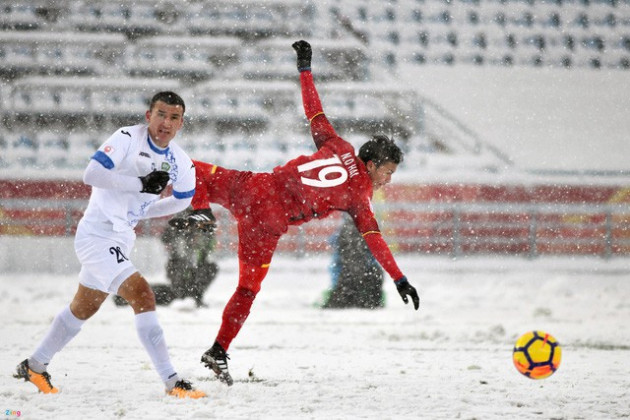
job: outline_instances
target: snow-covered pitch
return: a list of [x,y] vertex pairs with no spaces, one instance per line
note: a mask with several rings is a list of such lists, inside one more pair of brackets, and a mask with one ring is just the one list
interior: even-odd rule
[[[220,260],[221,272],[206,294],[207,308],[195,309],[192,301],[182,301],[157,309],[177,371],[209,394],[205,400],[179,400],[165,396],[162,385],[135,333],[131,308],[116,308],[110,299],[48,367],[55,385],[62,389],[58,395],[39,395],[32,385],[11,377],[16,365],[33,351],[56,313],[69,302],[77,286],[77,276],[16,275],[0,274],[1,349],[0,354],[0,393],[4,418],[45,419],[186,419],[197,418],[262,419],[456,419],[574,419],[623,419],[630,415],[630,272],[627,259],[563,258],[526,259],[481,257],[455,261],[442,257],[401,257],[400,266],[420,292],[422,306],[418,312],[403,304],[389,278],[386,283],[387,307],[377,310],[321,310],[314,305],[329,284],[326,258],[296,260],[277,256],[246,324],[230,348],[230,368],[236,384],[229,388],[219,382],[198,362],[201,355],[212,343],[221,319],[221,312],[236,283],[236,259]],[[554,335],[563,347],[563,359],[558,371],[549,378],[538,382],[518,374],[510,359],[515,338],[530,329],[541,329]],[[150,282],[165,281],[163,274],[150,276]]]

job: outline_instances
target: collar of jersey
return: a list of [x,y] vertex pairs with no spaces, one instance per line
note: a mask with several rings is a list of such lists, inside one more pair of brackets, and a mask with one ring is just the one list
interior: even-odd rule
[[166,155],[169,149],[168,145],[167,147],[163,149],[154,144],[150,137],[151,136],[147,136],[147,141],[151,150],[155,152],[156,153]]

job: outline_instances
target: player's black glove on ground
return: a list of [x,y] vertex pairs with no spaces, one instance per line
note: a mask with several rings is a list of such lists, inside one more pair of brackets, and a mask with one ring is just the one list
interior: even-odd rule
[[216,220],[210,208],[206,209],[193,210],[190,215],[183,217],[176,217],[169,220],[169,225],[178,229],[184,229],[193,227],[209,233],[215,229],[216,225]]
[[139,178],[142,183],[142,190],[139,192],[154,194],[160,194],[164,189],[167,185],[170,178],[169,172],[164,171],[154,171],[144,176]]
[[405,276],[404,276],[399,279],[395,281],[395,283],[397,290],[405,304],[409,303],[408,302],[408,295],[412,299],[415,310],[418,310],[420,302],[419,297],[415,288],[410,284]]
[[301,40],[291,44],[297,54],[297,67],[300,72],[311,69],[311,64],[312,50],[310,45],[307,41]]

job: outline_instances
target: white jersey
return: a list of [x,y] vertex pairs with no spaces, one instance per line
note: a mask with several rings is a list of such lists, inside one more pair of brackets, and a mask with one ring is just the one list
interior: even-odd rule
[[[193,163],[186,153],[172,140],[166,149],[156,146],[150,138],[146,123],[120,128],[106,140],[91,158],[106,168],[119,174],[137,178],[156,170],[168,171],[173,189],[173,197],[177,199],[191,199],[195,190],[195,171]],[[101,188],[93,186],[89,202],[82,221],[107,230],[106,224],[112,225],[110,229],[116,232],[132,231],[140,220],[146,217],[149,208],[160,199],[159,195],[140,192],[140,187],[135,191]]]

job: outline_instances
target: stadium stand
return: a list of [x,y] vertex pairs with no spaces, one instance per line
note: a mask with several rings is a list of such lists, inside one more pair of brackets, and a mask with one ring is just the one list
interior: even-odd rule
[[0,35],[0,53],[3,57],[4,64],[1,68],[0,78],[13,79],[30,75],[97,75],[103,73],[103,68],[115,68],[118,63],[120,53],[124,48],[125,36],[121,34],[86,34],[79,37],[75,32],[56,32],[52,37],[50,32],[36,31],[23,32],[15,31],[2,31]]
[[[403,63],[420,68],[446,66],[548,67],[597,71],[603,68],[630,71],[630,0],[412,0],[317,2],[313,0],[167,1],[108,2],[104,0],[0,2],[0,181],[7,182],[26,176],[42,184],[54,174],[78,183],[87,158],[114,128],[143,120],[143,111],[154,91],[171,89],[180,92],[187,102],[186,130],[181,142],[194,158],[255,170],[268,170],[297,154],[312,150],[303,116],[291,43],[297,38],[312,39],[317,56],[318,87],[330,119],[355,147],[376,130],[396,137],[410,160],[435,171],[464,167],[473,172],[495,174],[511,167],[510,159],[436,103],[390,78]],[[555,248],[532,241],[532,232],[541,232],[545,220],[555,226],[543,232],[572,232],[572,221],[549,215],[520,201],[515,207],[493,203],[465,214],[453,203],[436,205],[435,211],[401,217],[401,226],[393,226],[401,251],[463,253],[507,251],[532,255],[545,251],[576,252],[563,245]],[[628,253],[627,217],[605,200],[591,203],[591,207],[569,209],[587,214],[579,220],[591,220],[596,245],[590,251],[605,256]],[[68,234],[79,212],[72,205],[55,234]],[[490,245],[468,245],[462,238],[486,231]],[[403,211],[415,201],[436,199],[414,196],[395,203]],[[320,234],[330,234],[338,220],[331,219]],[[11,206],[19,206],[20,197],[10,194]],[[428,241],[422,245],[405,228]],[[497,215],[489,218],[478,215],[485,212]],[[607,206],[603,214],[597,206],[603,203]],[[286,247],[297,246],[288,239]]]
[[[410,91],[384,82],[401,62],[426,65],[543,66],[575,68],[630,68],[630,0],[392,0],[384,2],[357,0],[334,4],[280,0],[157,2],[143,0],[119,3],[88,1],[0,2],[0,75],[4,86],[1,106],[6,132],[49,131],[60,123],[56,119],[73,121],[73,131],[91,130],[95,121],[106,131],[125,119],[131,120],[138,114],[137,105],[146,97],[124,88],[138,85],[134,79],[154,80],[153,86],[174,85],[194,103],[202,103],[194,96],[205,81],[220,80],[236,86],[242,81],[296,81],[292,53],[287,47],[295,37],[311,38],[317,33],[316,49],[324,59],[318,65],[318,78],[324,82],[342,82],[346,88],[337,99],[331,87],[329,100],[335,107],[337,124],[353,133],[367,133],[377,128],[403,139],[408,150],[438,156],[437,160],[493,161],[494,168],[506,162],[496,149],[481,157],[478,138],[476,147],[461,147],[467,140],[448,128],[457,125],[457,117],[437,113],[419,94],[407,99],[407,110],[390,99]],[[250,99],[248,90],[234,87],[231,98],[225,91],[210,101],[206,94],[204,105],[192,121],[191,132],[213,129],[208,135],[221,138],[229,123],[210,123],[217,118],[237,124],[247,121],[246,130],[269,145],[277,135],[264,101]],[[283,110],[296,128],[301,122],[294,94],[290,108]],[[43,146],[36,153],[47,153]],[[252,153],[254,162],[261,155]]]
[[134,77],[163,77],[176,78],[189,83],[215,78],[219,74],[224,78],[234,71],[236,62],[240,61],[239,53],[240,41],[233,37],[209,37],[205,38],[189,36],[172,36],[168,35],[142,38],[125,50],[125,70],[128,75]]

